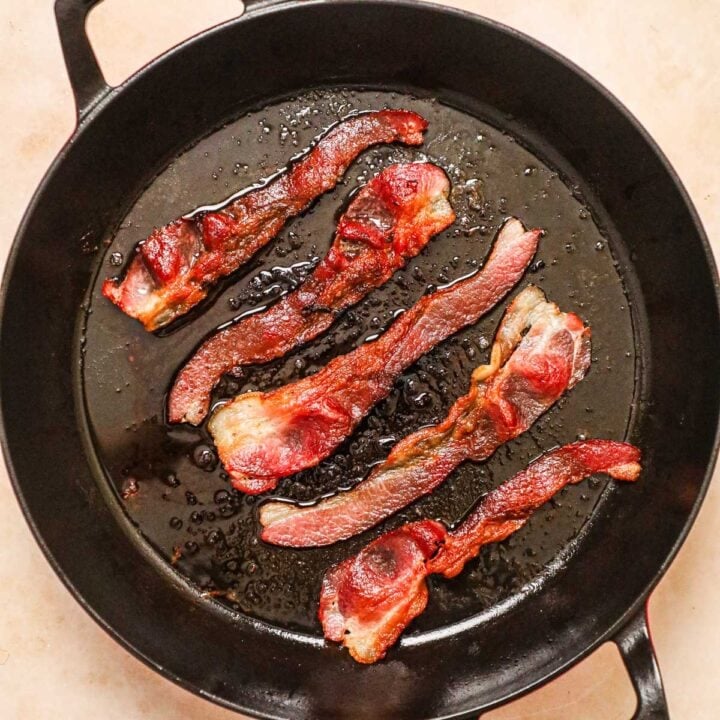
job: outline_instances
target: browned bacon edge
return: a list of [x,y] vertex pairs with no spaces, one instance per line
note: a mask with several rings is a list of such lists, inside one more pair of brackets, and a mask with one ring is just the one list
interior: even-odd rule
[[421,116],[406,110],[384,110],[351,116],[334,127],[286,171],[265,184],[232,196],[224,205],[202,208],[153,231],[150,236],[139,244],[122,280],[108,279],[103,284],[102,293],[128,315],[139,320],[149,332],[159,329],[184,314],[206,297],[209,287],[236,270],[262,247],[275,237],[287,220],[305,210],[315,198],[333,188],[356,156],[373,144],[399,142],[413,145],[421,145],[427,124]]
[[570,444],[546,453],[517,475],[488,494],[458,528],[449,532],[440,522],[425,520],[408,524],[381,536],[352,557],[328,570],[322,584],[318,614],[326,638],[344,645],[356,661],[369,664],[380,660],[410,622],[425,609],[428,597],[427,574],[438,573],[450,578],[456,576],[468,561],[476,556],[483,545],[501,541],[522,527],[533,513],[566,485],[576,483],[595,473],[605,473],[618,480],[635,481],[640,473],[640,451],[630,444],[606,440],[588,440]]
[[368,292],[384,283],[410,258],[418,254],[432,237],[450,225],[456,217],[448,201],[450,183],[443,170],[429,163],[391,165],[375,177],[356,195],[339,221],[335,239],[326,256],[300,288],[285,296],[265,311],[253,314],[217,332],[204,342],[178,374],[169,395],[168,414],[170,422],[200,423],[208,412],[211,390],[225,372],[237,372],[245,365],[263,363],[282,356],[294,347],[312,340],[329,327],[340,312],[362,299]]

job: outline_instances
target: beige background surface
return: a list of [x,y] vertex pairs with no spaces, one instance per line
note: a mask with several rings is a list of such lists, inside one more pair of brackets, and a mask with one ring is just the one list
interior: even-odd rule
[[[720,2],[716,0],[453,0],[450,4],[494,18],[545,41],[587,70],[622,100],[662,146],[690,191],[717,252],[720,248],[720,79]],[[238,717],[170,684],[125,652],[89,619],[55,577],[33,541],[18,508],[4,470],[0,469],[0,718],[36,720],[67,718],[220,720]],[[4,109],[0,145],[0,257],[4,260],[22,213],[45,170],[74,127],[74,107],[61,57],[50,0],[2,0],[0,7],[0,92]],[[716,550],[720,526],[720,485],[716,479],[691,536],[650,602],[652,628],[674,720],[710,720],[720,716],[720,555]],[[238,0],[108,0],[90,16],[90,31],[109,82],[119,82],[151,58],[195,32],[241,12]],[[563,677],[514,704],[484,716],[493,720],[624,720],[631,715],[635,700],[615,648],[607,645]]]

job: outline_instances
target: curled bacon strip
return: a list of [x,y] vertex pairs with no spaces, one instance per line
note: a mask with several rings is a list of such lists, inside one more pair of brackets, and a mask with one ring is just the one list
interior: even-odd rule
[[197,212],[156,229],[141,243],[122,280],[108,279],[103,284],[102,293],[129,316],[137,318],[149,332],[161,328],[187,312],[206,297],[209,286],[233,272],[276,235],[288,219],[302,212],[320,195],[332,189],[358,154],[372,145],[399,141],[411,145],[421,145],[427,122],[416,113],[402,110],[385,110],[354,116],[337,125],[288,170],[264,185],[244,193],[220,209]]
[[381,659],[396,641],[409,622],[424,611],[428,598],[426,561],[435,553],[448,533],[443,524],[429,519],[409,524],[385,534],[364,548],[357,556],[348,559],[329,569],[323,579],[318,614],[326,639],[344,644],[356,661],[369,664]]
[[291,349],[316,337],[330,326],[339,312],[356,303],[372,289],[386,282],[408,259],[418,254],[432,237],[450,225],[456,217],[448,201],[450,185],[444,171],[431,163],[392,165],[375,177],[356,195],[339,221],[335,239],[325,258],[298,290],[287,295],[264,312],[254,314],[215,334],[203,344],[179,373],[170,392],[168,406],[170,422],[200,423],[208,412],[210,393],[223,374],[249,364],[263,363],[283,355]]
[[518,282],[535,252],[541,231],[525,229],[518,219],[509,219],[501,229],[492,252],[483,269],[470,277],[422,298],[410,309],[398,318],[380,338],[332,361],[318,373],[270,392],[257,392],[240,395],[216,412],[208,423],[221,459],[236,488],[254,494],[274,488],[280,479],[316,464],[331,453],[351,432],[372,407],[388,394],[400,373],[438,343],[485,314]]
[[484,544],[501,541],[522,527],[536,510],[566,485],[576,483],[595,473],[605,473],[618,480],[635,481],[640,473],[640,451],[632,445],[606,440],[590,440],[570,444],[546,453],[514,477],[488,494],[456,530],[448,532],[442,524],[431,520],[410,523],[381,536],[352,557],[329,569],[323,581],[318,612],[326,638],[343,644],[357,662],[372,663],[382,658],[409,623],[425,609],[428,596],[426,576],[436,572],[450,578],[456,576]]
[[484,461],[501,445],[525,431],[568,390],[584,376],[590,364],[590,331],[575,314],[562,312],[533,285],[524,289],[510,305],[498,329],[489,365],[478,367],[473,374],[470,391],[455,403],[442,423],[419,430],[398,443],[384,462],[373,470],[370,476],[351,489],[307,507],[301,507],[282,502],[266,503],[261,509],[262,539],[273,544],[298,547],[328,545],[366,530],[420,497],[431,492],[464,460]]

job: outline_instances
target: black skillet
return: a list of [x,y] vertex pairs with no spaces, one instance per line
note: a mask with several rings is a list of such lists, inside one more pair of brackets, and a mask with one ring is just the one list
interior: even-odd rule
[[[618,643],[639,696],[636,718],[666,718],[667,708],[645,621],[645,603],[687,534],[708,486],[717,448],[720,337],[715,266],[701,225],[677,177],[648,135],[618,102],[584,73],[539,43],[480,17],[414,2],[246,2],[246,14],[176,47],[116,89],[106,86],[84,33],[85,16],[97,0],[57,0],[55,13],[78,110],[78,127],[44,179],[20,227],[5,273],[0,341],[3,447],[19,500],[37,539],[57,573],[92,616],[130,651],[172,680],[213,701],[261,718],[468,718],[520,695],[570,667],[607,639]],[[482,197],[456,196],[462,220],[368,305],[325,340],[248,381],[271,384],[311,370],[339,350],[334,344],[360,342],[391,309],[412,301],[429,284],[463,273],[475,254],[481,258],[504,212],[549,228],[532,278],[565,308],[578,311],[594,326],[596,359],[588,378],[532,432],[481,468],[467,468],[417,512],[455,520],[479,494],[545,449],[581,433],[626,437],[643,448],[645,472],[637,486],[618,488],[599,482],[558,501],[513,542],[488,551],[457,583],[434,583],[429,610],[384,661],[372,667],[359,667],[337,648],[324,645],[312,618],[321,569],[373,535],[313,556],[254,546],[252,508],[227,489],[201,431],[170,430],[162,425],[161,404],[174,367],[213,326],[262,299],[264,269],[321,252],[331,236],[333,215],[360,176],[392,160],[419,156],[395,147],[370,152],[348,181],[291,225],[249,270],[173,334],[157,339],[97,298],[96,283],[149,227],[229,191],[217,178],[223,163],[231,190],[262,175],[292,155],[293,144],[262,144],[263,133],[276,134],[272,118],[315,118],[296,124],[301,144],[346,109],[365,109],[385,103],[414,105],[431,116],[426,153],[447,169],[457,187],[481,172]],[[478,327],[444,345],[399,381],[398,389],[339,454],[351,472],[382,455],[381,433],[403,432],[442,413],[464,387],[501,309]],[[237,588],[249,572],[248,547],[277,571],[271,580],[223,601],[203,597],[202,590]],[[202,551],[183,550],[174,570],[168,560],[174,537],[166,531],[168,516],[180,515],[186,533],[202,509],[192,540]],[[280,486],[290,496],[301,497],[337,483],[337,473],[314,473]],[[223,508],[227,508],[223,557],[215,546]],[[415,392],[424,383],[436,392]]]

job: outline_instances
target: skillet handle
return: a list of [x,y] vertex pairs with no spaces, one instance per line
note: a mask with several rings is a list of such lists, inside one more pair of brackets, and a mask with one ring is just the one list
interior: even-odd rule
[[655,655],[648,627],[647,604],[617,634],[614,639],[619,649],[638,698],[638,706],[632,720],[669,720],[669,714],[661,676]]
[[[257,7],[263,7],[265,6],[279,4],[287,0],[243,0],[244,14],[252,10]],[[301,0],[295,0],[296,3]]]
[[[105,80],[89,41],[85,26],[87,16],[90,10],[102,0],[55,0],[55,15],[63,53],[76,105],[76,111],[78,122],[82,121],[94,106],[112,89]],[[282,0],[243,0],[245,13],[256,8],[278,3]]]
[[85,27],[86,18],[89,12],[100,0],[56,0],[54,10],[64,58],[76,104],[78,122],[82,121],[99,100],[112,90],[105,80],[89,41]]

